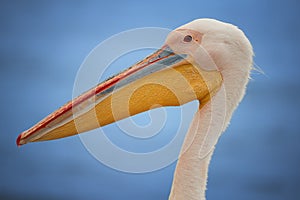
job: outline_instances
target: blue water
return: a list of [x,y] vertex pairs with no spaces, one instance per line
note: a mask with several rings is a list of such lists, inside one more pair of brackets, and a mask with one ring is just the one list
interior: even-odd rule
[[[127,3],[123,1],[35,1],[1,1],[0,6],[0,73],[1,88],[0,153],[0,199],[67,199],[166,199],[169,193],[175,164],[155,172],[144,174],[127,174],[109,168],[101,164],[90,155],[83,146],[78,136],[55,141],[30,144],[20,148],[16,148],[15,141],[18,134],[31,126],[71,98],[73,85],[78,68],[87,54],[99,43],[112,35],[131,28],[155,26],[172,29],[196,18],[210,17],[234,23],[244,30],[251,41],[255,51],[255,62],[266,74],[254,73],[244,100],[236,112],[229,127],[218,143],[210,168],[207,195],[209,199],[259,199],[263,200],[292,199],[300,199],[300,136],[299,131],[300,85],[299,72],[300,33],[299,12],[300,4],[297,0],[277,1],[246,0],[242,1],[131,1]],[[136,117],[137,123],[147,123],[147,115]],[[164,131],[169,138],[173,130],[171,126]],[[107,130],[116,130],[113,124]]]

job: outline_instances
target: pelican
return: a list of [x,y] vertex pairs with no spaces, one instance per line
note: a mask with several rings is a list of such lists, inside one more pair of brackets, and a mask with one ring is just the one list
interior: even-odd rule
[[199,100],[199,108],[196,113],[183,143],[174,174],[172,188],[169,196],[169,200],[205,200],[205,194],[210,160],[219,137],[228,125],[234,111],[244,96],[252,68],[253,52],[251,44],[243,32],[238,28],[231,24],[212,19],[196,19],[172,31],[167,37],[163,46],[155,52],[126,70],[99,84],[60,108],[29,129],[19,135],[16,142],[18,146],[31,142],[50,140],[70,136],[100,127],[154,108],[153,105],[168,106],[179,106],[194,100]]

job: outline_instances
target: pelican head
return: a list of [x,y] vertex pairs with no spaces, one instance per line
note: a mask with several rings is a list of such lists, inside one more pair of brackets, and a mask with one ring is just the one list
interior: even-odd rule
[[236,27],[230,24],[211,19],[197,19],[176,29],[169,34],[162,48],[158,50],[151,55],[122,72],[103,82],[63,106],[29,129],[20,134],[17,140],[17,145],[22,145],[31,142],[56,139],[73,135],[103,126],[133,115],[140,113],[159,106],[178,106],[194,100],[199,100],[200,104],[200,108],[208,102],[218,91],[224,84],[229,95],[227,101],[231,99],[236,99],[231,104],[236,106],[241,99],[248,80],[252,64],[252,58],[253,54],[251,45],[243,32]]

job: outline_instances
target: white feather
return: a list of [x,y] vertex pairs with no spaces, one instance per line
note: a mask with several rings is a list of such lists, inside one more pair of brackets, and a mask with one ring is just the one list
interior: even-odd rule
[[182,153],[178,161],[175,172],[171,193],[169,197],[170,200],[205,200],[205,194],[208,170],[210,160],[219,137],[228,125],[234,110],[238,105],[244,96],[252,67],[253,52],[251,44],[243,32],[235,26],[212,19],[198,19],[178,28],[180,29],[188,29],[197,31],[203,34],[201,45],[208,53],[213,60],[223,77],[223,82],[221,88],[214,97],[210,101],[196,113],[186,137],[182,149]]

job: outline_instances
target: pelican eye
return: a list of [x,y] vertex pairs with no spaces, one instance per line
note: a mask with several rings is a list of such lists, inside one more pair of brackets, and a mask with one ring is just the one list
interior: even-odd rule
[[183,40],[185,42],[191,42],[193,38],[192,37],[191,35],[186,35]]

